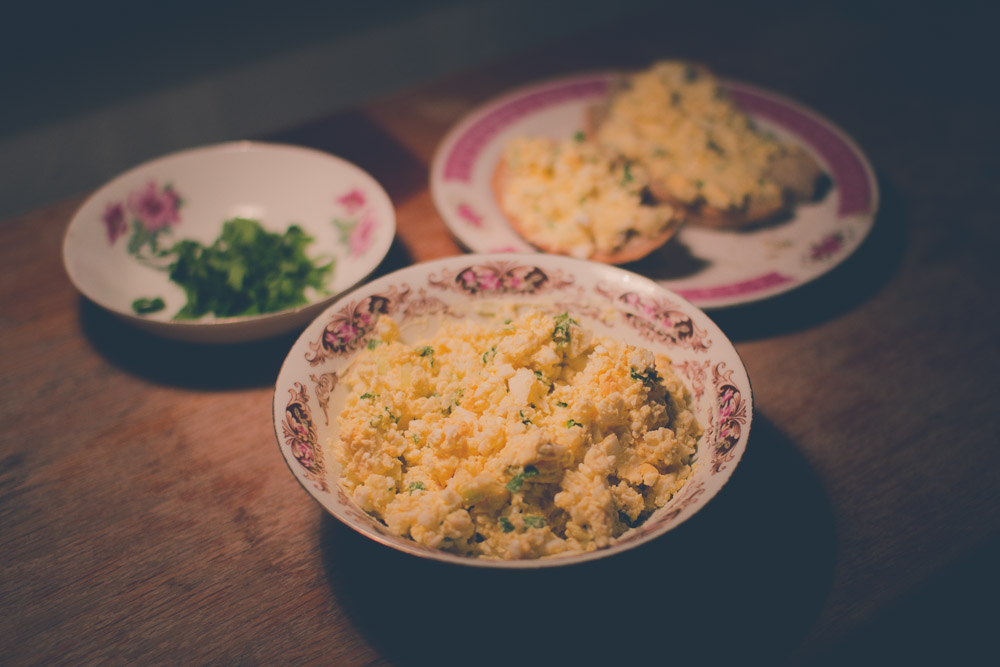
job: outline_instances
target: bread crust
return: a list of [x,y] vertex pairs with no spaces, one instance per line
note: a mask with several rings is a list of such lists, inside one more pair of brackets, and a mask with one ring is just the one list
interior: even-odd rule
[[[677,232],[683,222],[681,217],[675,216],[666,222],[665,227],[654,237],[635,236],[626,241],[622,246],[610,253],[594,252],[588,259],[602,263],[615,264],[623,264],[639,260],[661,247]],[[568,254],[563,251],[532,238],[527,231],[522,221],[508,210],[504,204],[504,198],[510,173],[505,157],[501,157],[494,170],[491,180],[492,191],[500,209],[517,234],[542,251],[551,254]]]

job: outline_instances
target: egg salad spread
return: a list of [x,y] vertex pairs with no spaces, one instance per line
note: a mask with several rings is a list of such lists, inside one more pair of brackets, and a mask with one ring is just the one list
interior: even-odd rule
[[674,200],[688,204],[702,201],[720,210],[742,207],[748,199],[780,200],[783,188],[768,174],[772,163],[786,152],[786,148],[774,138],[756,129],[747,115],[721,88],[718,80],[707,69],[682,62],[664,61],[629,77],[624,89],[614,94],[604,119],[597,131],[595,140],[646,166],[652,179],[662,182]]
[[649,178],[644,167],[610,152],[579,135],[560,141],[531,137],[517,137],[506,144],[504,154],[506,177],[498,195],[505,212],[516,220],[520,233],[538,246],[548,251],[583,258],[614,253],[633,237],[656,237],[672,222],[675,212],[670,205],[653,202],[648,193]]
[[348,394],[332,446],[341,468],[340,485],[362,509],[383,521],[390,531],[424,545],[467,556],[506,559],[533,558],[602,548],[665,504],[690,477],[702,428],[693,415],[690,395],[665,356],[591,333],[568,312],[557,314],[532,309],[501,314],[489,321],[469,319],[445,323],[432,338],[411,345],[402,341],[397,323],[382,315],[371,340],[345,375]]

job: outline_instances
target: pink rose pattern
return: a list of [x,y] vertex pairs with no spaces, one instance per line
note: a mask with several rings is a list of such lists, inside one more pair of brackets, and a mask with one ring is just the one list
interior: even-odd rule
[[828,259],[834,256],[840,252],[844,245],[845,239],[843,234],[839,232],[833,232],[816,243],[811,246],[809,256],[812,261],[818,261]]
[[479,214],[466,203],[463,203],[457,207],[457,213],[460,218],[465,221],[471,226],[477,228],[483,228],[483,216]]
[[377,219],[371,209],[367,208],[367,200],[365,194],[359,189],[355,188],[334,199],[345,211],[347,218],[335,218],[333,222],[340,234],[339,241],[342,245],[348,248],[350,257],[355,258],[364,254],[371,245],[377,225]]
[[145,226],[148,231],[154,232],[179,222],[179,214],[180,198],[170,185],[166,185],[162,190],[158,189],[155,181],[150,181],[144,188],[131,193],[127,199],[129,212]]
[[747,406],[739,389],[732,380],[733,370],[724,370],[724,363],[719,363],[713,370],[713,384],[715,388],[719,414],[718,431],[712,451],[711,465],[714,473],[721,472],[727,463],[732,460],[743,429],[747,421]]
[[363,208],[366,202],[364,194],[359,189],[355,188],[336,198],[337,203],[344,207],[348,215],[353,215]]
[[690,316],[677,309],[674,304],[659,300],[645,300],[633,292],[627,292],[617,295],[599,286],[597,292],[614,301],[625,304],[628,308],[621,311],[623,317],[627,323],[646,339],[661,342],[684,346],[696,351],[707,350],[713,342],[705,337],[707,332],[696,325]]
[[563,280],[560,273],[549,275],[538,267],[519,265],[512,262],[498,262],[486,264],[470,266],[455,272],[443,272],[440,277],[431,276],[427,279],[431,286],[441,289],[457,291],[472,295],[491,295],[506,294],[533,295],[552,290],[565,289],[573,284],[573,280]]
[[155,253],[158,249],[158,237],[181,222],[180,210],[184,203],[178,192],[169,184],[159,187],[155,180],[151,180],[145,185],[129,193],[124,202],[120,201],[112,201],[107,204],[102,219],[110,246],[114,245],[118,239],[128,233],[130,221],[132,225],[132,235],[128,245],[128,251],[138,256],[146,245]]
[[123,204],[119,202],[112,202],[107,204],[103,218],[108,238],[109,244],[113,245],[119,237],[126,233],[128,227],[125,216],[125,210]]
[[389,297],[381,295],[372,295],[359,302],[351,302],[332,318],[325,328],[319,341],[311,344],[312,350],[307,359],[311,365],[316,365],[329,358],[349,353],[357,349],[361,343],[374,328],[379,315],[390,313],[393,309],[393,300]]
[[291,397],[285,408],[285,418],[282,422],[282,430],[285,443],[289,448],[293,456],[306,472],[307,478],[320,490],[330,492],[327,478],[322,447],[318,441],[317,432],[309,408],[307,391],[304,385],[296,382],[289,391]]

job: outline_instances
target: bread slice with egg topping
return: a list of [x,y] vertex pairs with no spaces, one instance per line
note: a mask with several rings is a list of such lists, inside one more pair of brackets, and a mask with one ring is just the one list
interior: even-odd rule
[[664,61],[622,79],[603,104],[591,108],[587,115],[588,134],[600,145],[646,167],[649,175],[649,190],[657,200],[687,208],[689,221],[713,227],[738,227],[767,220],[790,210],[796,203],[813,198],[822,171],[810,154],[798,146],[781,141],[756,127],[752,120],[724,90],[715,76],[705,67],[677,61]]
[[647,171],[640,165],[604,149],[580,135],[559,141],[544,138],[519,137],[508,143],[494,173],[492,185],[498,204],[518,234],[543,251],[616,264],[638,260],[661,246],[675,234],[682,220],[679,208],[655,200],[650,193]]

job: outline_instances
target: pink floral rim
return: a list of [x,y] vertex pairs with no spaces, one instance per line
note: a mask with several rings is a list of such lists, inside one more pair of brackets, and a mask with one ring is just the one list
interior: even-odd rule
[[687,510],[715,494],[705,483],[719,474],[724,482],[742,451],[752,412],[748,381],[734,377],[741,368],[731,367],[714,352],[712,335],[688,312],[689,307],[669,297],[649,294],[601,282],[585,287],[574,275],[553,267],[496,258],[440,269],[414,281],[383,279],[383,284],[364,296],[343,301],[321,315],[322,329],[309,328],[294,349],[314,372],[285,381],[280,389],[287,393],[280,426],[279,444],[291,456],[290,463],[316,491],[335,494],[344,518],[370,536],[410,552],[453,559],[399,537],[355,506],[338,485],[330,483],[324,448],[308,399],[312,391],[326,423],[330,397],[340,380],[337,368],[368,342],[379,316],[387,313],[402,322],[431,315],[459,317],[449,304],[447,294],[470,298],[525,297],[549,296],[556,311],[568,309],[593,317],[611,326],[624,325],[645,339],[694,356],[675,365],[685,378],[696,401],[710,401],[705,433],[699,447],[699,458],[708,473],[691,480],[670,503],[668,512],[659,513],[618,540],[617,545],[638,544],[672,527]]

